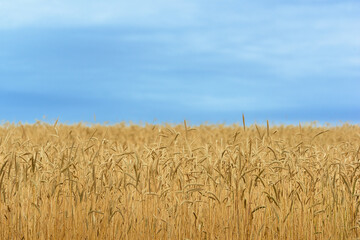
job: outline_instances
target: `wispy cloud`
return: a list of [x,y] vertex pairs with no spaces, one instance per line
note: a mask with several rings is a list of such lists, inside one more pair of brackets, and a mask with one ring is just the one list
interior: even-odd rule
[[89,1],[79,0],[75,1],[65,0],[60,1],[58,0],[51,1],[43,0],[15,0],[11,1],[1,0],[0,5],[0,28],[15,28],[33,26],[43,27],[70,26],[85,26],[117,24],[118,25],[147,26],[165,24],[182,25],[191,20],[195,10],[195,4],[190,1],[180,1],[176,0],[168,1],[162,0],[146,1],[142,0],[124,1],[109,0],[103,1]]
[[278,111],[282,109],[337,108],[356,108],[360,99],[356,90],[360,88],[360,30],[360,3],[354,0],[340,1],[286,1],[274,0],[253,2],[229,0],[221,1],[140,0],[130,1],[92,1],[0,0],[0,78],[9,80],[2,84],[2,90],[14,91],[19,88],[37,95],[44,91],[48,94],[56,93],[69,97],[78,95],[115,104],[125,102],[129,105],[145,106],[165,116],[169,110],[166,105],[172,104],[185,113],[207,113],[226,112],[230,116],[232,112],[251,111]]

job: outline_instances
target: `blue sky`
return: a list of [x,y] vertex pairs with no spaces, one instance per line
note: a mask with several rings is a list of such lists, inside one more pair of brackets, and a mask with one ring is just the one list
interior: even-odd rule
[[97,122],[115,122],[125,121],[158,123],[167,122],[178,123],[186,119],[192,123],[229,123],[240,122],[243,112],[249,122],[292,123],[315,121],[335,123],[346,121],[360,124],[360,2],[348,0],[257,1],[169,0],[102,1],[64,0],[0,0],[0,120],[14,122],[33,122],[37,119],[51,122],[58,118],[62,122],[94,121],[94,114]]

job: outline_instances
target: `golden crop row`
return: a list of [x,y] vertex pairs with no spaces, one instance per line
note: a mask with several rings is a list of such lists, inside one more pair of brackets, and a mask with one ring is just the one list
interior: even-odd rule
[[121,124],[112,126],[56,125],[39,123],[32,125],[3,125],[0,129],[0,239],[255,239],[350,239],[359,237],[360,151],[360,127],[356,125],[345,125],[337,127],[295,126],[274,126],[269,128],[253,125],[245,128],[241,126],[205,125],[190,127],[185,125],[169,126],[162,125],[128,126]]

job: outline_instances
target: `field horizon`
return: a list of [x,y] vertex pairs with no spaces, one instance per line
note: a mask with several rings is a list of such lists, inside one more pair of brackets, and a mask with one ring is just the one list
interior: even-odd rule
[[138,121],[134,120],[112,121],[97,121],[96,117],[91,121],[76,121],[54,119],[48,119],[44,117],[41,119],[36,119],[32,121],[14,121],[4,120],[0,121],[0,127],[16,126],[27,125],[29,126],[34,125],[50,125],[79,126],[89,127],[102,126],[108,127],[121,126],[138,126],[142,127],[149,126],[175,127],[181,125],[183,125],[185,121],[188,126],[192,127],[207,126],[241,127],[245,126],[244,125],[244,120],[247,120],[245,123],[247,127],[255,126],[266,127],[268,124],[270,127],[289,126],[296,126],[327,127],[340,127],[346,125],[359,126],[360,122],[350,120],[346,121],[339,120],[333,121],[321,121],[317,120],[307,121],[288,121],[290,122],[275,120],[263,120],[259,121],[255,120],[249,120],[246,118],[242,119],[241,117],[236,121],[195,121],[187,119],[179,121],[160,121],[156,119],[152,121]]

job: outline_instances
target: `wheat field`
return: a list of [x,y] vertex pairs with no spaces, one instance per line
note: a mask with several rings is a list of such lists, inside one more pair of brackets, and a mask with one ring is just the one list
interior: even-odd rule
[[119,124],[110,126],[81,124],[75,125],[37,123],[32,125],[4,124],[0,127],[0,239],[353,239],[360,238],[359,224],[360,164],[359,158],[360,142],[360,126],[346,124],[334,127],[310,124],[301,126],[213,125],[187,126],[186,122],[180,125],[133,125]]

